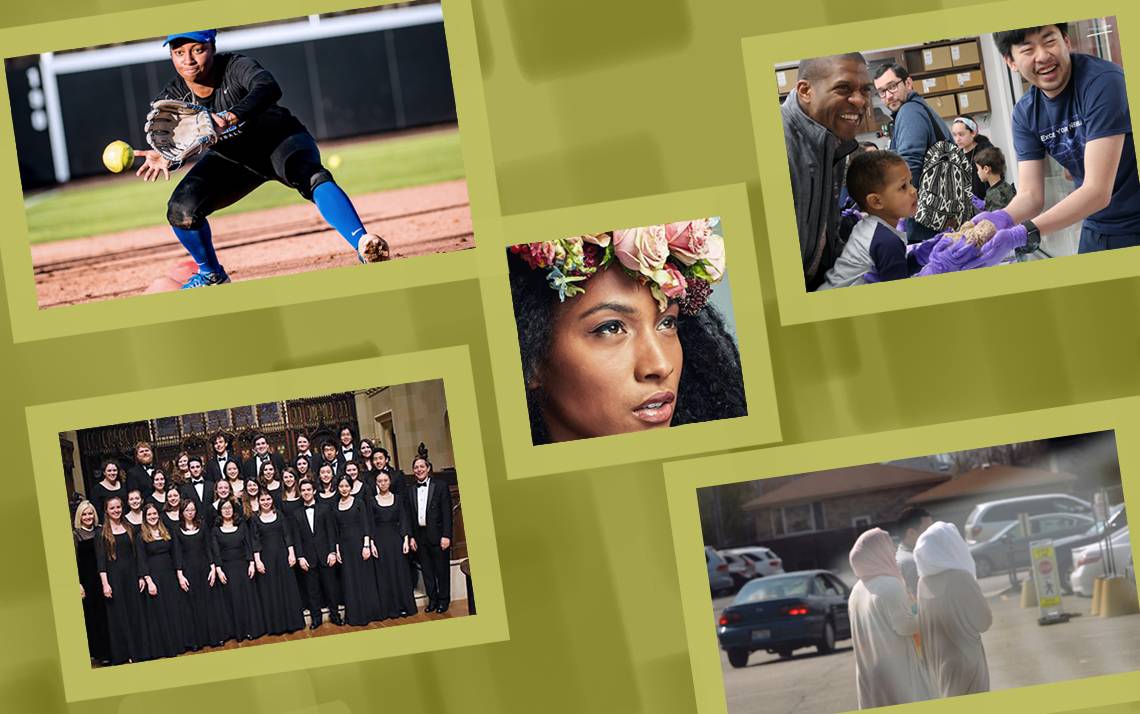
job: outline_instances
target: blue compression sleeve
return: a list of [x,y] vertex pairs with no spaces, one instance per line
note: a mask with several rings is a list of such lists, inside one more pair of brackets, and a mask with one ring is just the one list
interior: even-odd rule
[[203,221],[198,229],[189,229],[172,226],[173,231],[180,242],[197,264],[201,272],[216,273],[223,269],[218,261],[212,241],[212,233],[207,221]]
[[317,186],[313,192],[313,199],[319,211],[328,224],[341,234],[354,249],[358,248],[360,237],[365,234],[365,229],[358,215],[349,198],[341,188],[330,180]]

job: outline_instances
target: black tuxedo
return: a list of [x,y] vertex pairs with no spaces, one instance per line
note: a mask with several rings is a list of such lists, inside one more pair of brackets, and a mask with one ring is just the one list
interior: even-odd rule
[[[249,460],[241,464],[243,477],[247,480],[252,479],[259,480],[259,471],[258,456],[256,453],[251,456]],[[275,468],[277,477],[279,479],[285,467],[283,458],[276,452],[271,450],[267,455]]]
[[214,498],[214,493],[215,481],[203,476],[202,482],[203,488],[203,494],[200,499],[192,480],[185,481],[179,488],[180,493],[183,499],[190,499],[194,501],[198,507],[199,514],[203,512],[203,503],[211,504]]
[[[417,554],[430,606],[434,604],[445,606],[450,602],[450,546],[444,551],[440,546],[441,537],[452,538],[452,523],[451,500],[448,484],[438,477],[430,477],[425,488],[417,483],[410,486],[407,497],[410,503],[412,532],[417,544]],[[426,508],[424,526],[419,523],[419,491],[427,489]]]
[[[210,455],[204,458],[204,472],[205,478],[216,482],[225,478],[223,467],[223,463],[219,463],[216,452],[212,452]],[[233,461],[237,463],[239,468],[239,473],[242,466],[242,462],[239,456],[230,449],[227,453],[227,461]]]
[[291,526],[294,532],[295,556],[299,559],[304,556],[310,568],[307,572],[297,566],[296,573],[302,586],[301,591],[312,622],[318,624],[322,621],[321,606],[329,607],[330,614],[336,615],[341,599],[338,586],[336,566],[327,566],[327,556],[335,550],[335,539],[333,515],[328,506],[315,501],[313,527],[308,526],[307,508],[303,506],[294,513]]
[[[151,476],[142,465],[136,463],[127,470],[126,477],[127,491],[137,489],[145,496],[153,492],[154,488]],[[152,470],[158,467],[152,462],[148,467]],[[125,504],[125,494],[124,495],[124,506]]]

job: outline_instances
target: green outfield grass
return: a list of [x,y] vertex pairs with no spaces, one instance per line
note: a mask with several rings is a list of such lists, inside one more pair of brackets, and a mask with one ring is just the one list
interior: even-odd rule
[[[172,173],[170,182],[146,183],[132,173],[96,184],[60,189],[47,195],[30,198],[26,212],[30,242],[35,243],[89,236],[165,223],[166,203],[174,187],[186,170]],[[350,195],[434,183],[464,177],[458,130],[453,130],[348,144],[336,148],[322,147],[322,159],[327,163],[331,155],[338,155],[343,162],[333,172],[337,182]],[[218,212],[223,215],[305,202],[296,192],[276,182],[270,181],[233,206]]]

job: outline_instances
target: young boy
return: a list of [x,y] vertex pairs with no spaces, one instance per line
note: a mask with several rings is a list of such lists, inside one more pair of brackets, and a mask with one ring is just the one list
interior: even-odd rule
[[854,227],[841,255],[826,275],[825,283],[818,290],[906,278],[918,271],[919,265],[912,257],[908,257],[906,234],[896,228],[901,219],[913,216],[917,209],[917,191],[911,180],[911,172],[905,160],[896,152],[882,150],[859,153],[851,160],[847,175],[847,189],[850,196],[867,215]]
[[1013,185],[1006,181],[1004,176],[1006,167],[1004,157],[1000,149],[993,146],[979,149],[975,156],[975,162],[977,174],[981,181],[988,185],[984,201],[984,211],[994,211],[1005,208],[1012,200],[1016,194],[1016,190]]

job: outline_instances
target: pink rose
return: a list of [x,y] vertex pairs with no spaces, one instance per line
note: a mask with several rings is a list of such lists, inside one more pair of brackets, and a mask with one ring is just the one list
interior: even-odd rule
[[685,265],[690,265],[707,256],[707,241],[713,234],[706,218],[697,220],[671,223],[665,226],[667,240],[672,254]]
[[664,269],[658,272],[656,280],[665,296],[671,299],[678,299],[684,297],[687,289],[687,283],[686,279],[679,269],[674,265],[670,263],[666,263]]
[[706,244],[707,251],[704,257],[705,265],[712,282],[717,282],[723,278],[726,266],[725,246],[723,237],[718,235],[713,234],[708,237]]
[[623,266],[630,270],[652,278],[655,272],[663,268],[669,255],[669,246],[665,236],[665,226],[656,225],[613,231],[614,253]]
[[590,243],[603,248],[607,247],[611,241],[611,237],[610,233],[600,233],[598,234],[587,234],[574,237],[580,239],[586,243]]

